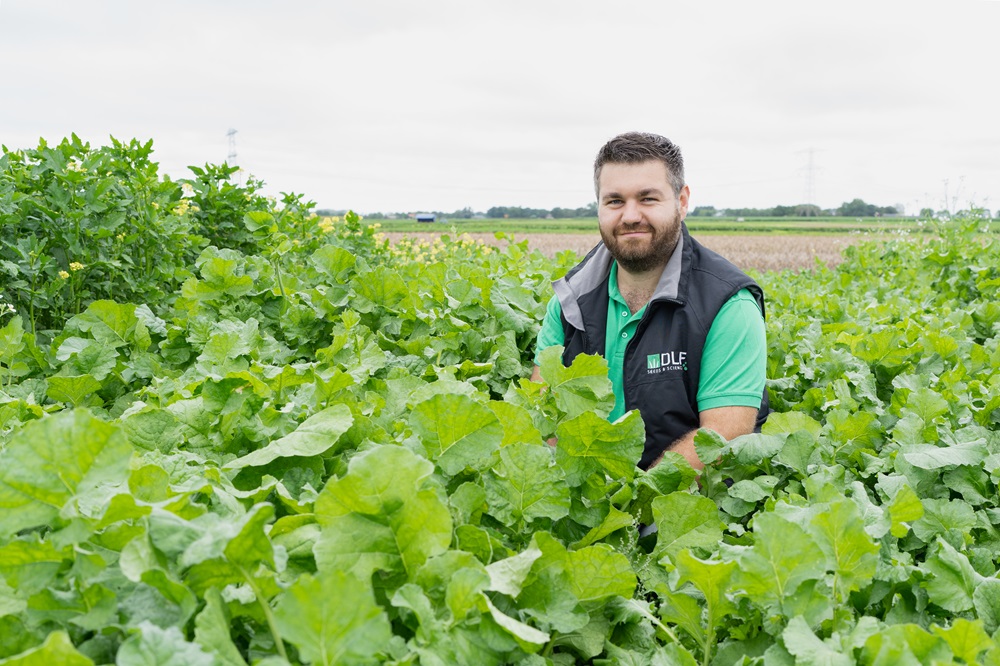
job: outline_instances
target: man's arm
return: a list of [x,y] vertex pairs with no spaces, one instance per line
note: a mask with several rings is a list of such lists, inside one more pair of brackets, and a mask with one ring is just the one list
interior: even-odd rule
[[[758,412],[756,408],[737,406],[726,406],[707,410],[700,412],[700,427],[715,431],[728,441],[738,436],[753,433]],[[681,454],[695,470],[703,469],[704,465],[697,456],[694,445],[694,437],[697,430],[692,430],[674,443],[668,450]],[[662,461],[662,455],[649,466],[654,467]]]
[[[705,408],[699,412],[700,428],[711,429],[728,440],[754,431],[766,378],[766,336],[763,315],[754,298],[748,290],[741,290],[724,305],[710,328],[702,358],[702,367],[698,393],[698,403]],[[697,430],[692,430],[667,448],[681,454],[697,471],[705,467],[695,453],[694,436]],[[659,464],[660,458],[652,464]]]

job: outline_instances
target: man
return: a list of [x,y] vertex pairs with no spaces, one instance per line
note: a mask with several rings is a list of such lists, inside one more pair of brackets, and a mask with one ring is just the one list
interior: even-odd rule
[[[703,467],[694,450],[694,433],[700,428],[712,429],[727,439],[758,430],[768,413],[763,292],[757,284],[732,264],[692,239],[683,223],[689,207],[690,189],[684,182],[683,161],[679,148],[664,137],[646,133],[626,133],[613,138],[599,152],[593,167],[602,242],[563,278],[553,283],[555,295],[551,300],[536,344],[536,355],[549,346],[564,345],[563,362],[568,366],[579,353],[600,354],[607,359],[616,401],[609,418],[614,421],[630,409],[638,409],[646,426],[646,442],[639,466],[645,470],[657,464],[668,449],[681,454],[696,470]],[[542,381],[536,365],[531,379]]]

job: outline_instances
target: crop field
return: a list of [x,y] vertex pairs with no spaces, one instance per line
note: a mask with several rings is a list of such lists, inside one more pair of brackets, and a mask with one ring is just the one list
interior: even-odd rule
[[[872,241],[871,235],[858,234],[820,235],[704,234],[692,231],[695,237],[706,246],[724,256],[743,270],[762,271],[800,270],[816,268],[817,263],[831,267],[843,261],[843,250],[853,244]],[[502,249],[521,240],[526,241],[529,250],[537,251],[552,259],[562,252],[569,252],[583,256],[600,241],[600,235],[592,230],[592,233],[537,233],[509,234],[499,238],[493,233],[409,232],[388,232],[383,235],[393,245],[402,241],[432,244],[444,234],[467,239]]]
[[[691,232],[700,234],[775,235],[803,234],[810,235],[841,235],[851,232],[874,233],[920,233],[929,230],[927,221],[903,217],[861,218],[828,217],[806,218],[716,218],[688,216],[686,221]],[[550,233],[565,234],[592,234],[598,225],[596,218],[539,219],[442,219],[432,223],[403,219],[387,220],[381,219],[369,221],[380,225],[384,232],[427,233],[446,233],[453,228],[460,233],[493,233],[499,231],[514,235]]]
[[[0,156],[0,664],[243,665],[645,664],[695,666],[1000,664],[1000,302],[1000,244],[975,215],[935,224],[929,234],[856,240],[831,262],[807,245],[808,267],[758,273],[768,304],[768,385],[773,410],[762,433],[728,441],[707,430],[696,435],[701,477],[676,453],[648,472],[635,467],[645,439],[637,411],[608,422],[614,399],[603,358],[584,356],[563,368],[557,348],[543,354],[540,384],[530,382],[534,341],[554,280],[574,265],[575,252],[544,253],[523,239],[493,245],[462,237],[392,241],[355,215],[318,219],[304,196],[267,199],[256,180],[234,183],[235,167],[206,165],[179,182],[160,175],[149,145],[134,141],[93,148],[74,138]],[[656,524],[656,534],[639,539],[637,526]],[[783,239],[767,247],[768,255],[788,251]]]

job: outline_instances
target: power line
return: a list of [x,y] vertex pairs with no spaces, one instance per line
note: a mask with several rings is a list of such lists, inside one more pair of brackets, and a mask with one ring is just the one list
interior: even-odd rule
[[816,173],[818,169],[815,162],[815,154],[819,151],[815,148],[811,147],[805,150],[798,151],[797,154],[806,154],[806,165],[798,170],[805,175],[805,204],[815,205],[816,193]]
[[235,135],[237,134],[237,130],[231,127],[226,134],[228,138],[228,148],[227,163],[233,164],[237,156],[236,148]]

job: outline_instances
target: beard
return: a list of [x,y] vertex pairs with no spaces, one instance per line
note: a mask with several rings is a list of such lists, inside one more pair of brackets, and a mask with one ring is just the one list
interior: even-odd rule
[[[621,224],[614,229],[607,231],[601,228],[602,240],[612,256],[628,273],[644,273],[654,268],[665,266],[673,252],[681,235],[680,211],[678,207],[670,224],[660,229],[655,228],[644,222],[629,224]],[[638,243],[631,241],[620,241],[618,235],[637,231],[650,232],[649,240]]]

